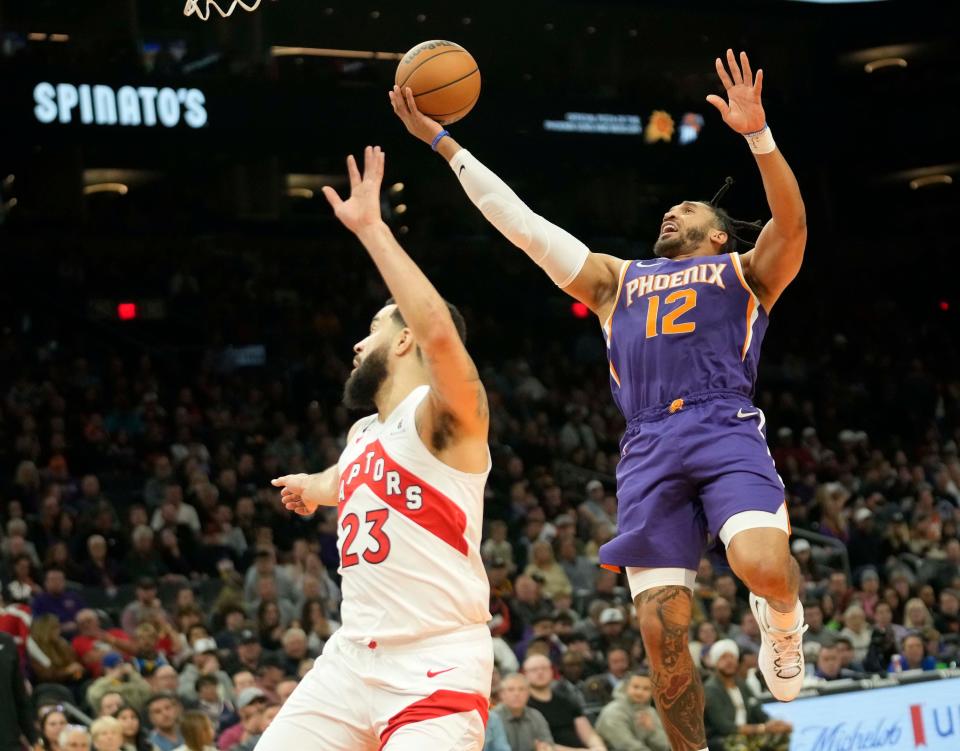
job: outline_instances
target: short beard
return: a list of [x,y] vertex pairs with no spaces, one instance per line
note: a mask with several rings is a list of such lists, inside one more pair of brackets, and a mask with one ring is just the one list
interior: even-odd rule
[[671,238],[659,238],[652,249],[656,256],[662,258],[673,258],[687,250],[695,250],[707,236],[706,228],[691,227]]
[[375,401],[378,391],[388,376],[386,347],[382,347],[368,355],[346,381],[343,394],[343,403],[348,409],[373,411],[377,409]]

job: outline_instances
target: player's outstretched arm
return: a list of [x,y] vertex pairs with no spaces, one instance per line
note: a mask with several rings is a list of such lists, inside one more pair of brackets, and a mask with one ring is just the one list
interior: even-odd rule
[[[456,329],[446,303],[432,284],[399,244],[381,217],[379,192],[384,170],[385,156],[379,147],[367,147],[365,151],[362,177],[352,156],[347,161],[352,196],[344,202],[331,187],[324,187],[323,191],[340,221],[357,236],[375,263],[424,357],[431,380],[431,407],[426,418],[432,424],[421,427],[421,434],[432,436],[438,431],[466,449],[455,461],[459,468],[468,471],[481,471],[486,468],[487,456],[486,444],[489,416],[486,394],[476,367]],[[471,451],[480,446],[484,447],[482,452]]]
[[569,233],[532,211],[505,182],[448,135],[437,138],[445,131],[442,125],[419,112],[412,90],[408,86],[402,91],[395,85],[389,96],[394,111],[412,135],[431,146],[447,160],[468,196],[489,222],[511,242],[526,253],[566,293],[582,302],[604,320],[616,294],[622,261],[612,256],[590,252],[584,244]]
[[719,57],[716,61],[717,73],[726,91],[727,101],[714,94],[706,99],[717,108],[724,120],[733,130],[745,136],[755,156],[762,178],[772,218],[764,227],[753,250],[744,254],[742,258],[748,278],[764,307],[769,310],[789,283],[795,278],[801,266],[807,235],[805,208],[797,181],[789,165],[773,140],[761,102],[763,72],[760,68],[754,77],[746,52],[740,52],[739,64],[732,50],[726,52],[726,67]]

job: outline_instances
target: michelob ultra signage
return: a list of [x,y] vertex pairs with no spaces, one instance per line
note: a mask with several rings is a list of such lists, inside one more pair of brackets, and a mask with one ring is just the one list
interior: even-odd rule
[[117,88],[100,84],[96,85],[40,82],[33,88],[34,114],[39,123],[49,124],[56,123],[64,124],[79,123],[83,125],[174,128],[182,124],[190,128],[203,128],[207,123],[206,98],[203,92],[195,88],[178,88],[147,86],[122,86]]

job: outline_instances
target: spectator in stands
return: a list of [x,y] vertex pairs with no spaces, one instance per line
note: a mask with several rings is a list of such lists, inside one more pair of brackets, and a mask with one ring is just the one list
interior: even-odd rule
[[227,672],[221,669],[218,654],[218,646],[215,640],[209,637],[201,637],[192,644],[192,655],[189,662],[184,665],[179,675],[177,694],[186,702],[192,702],[197,699],[196,684],[198,677],[206,675],[215,678],[220,688],[220,695],[228,701],[233,699],[233,685]]
[[122,751],[151,751],[152,747],[147,738],[147,733],[143,725],[140,713],[130,705],[123,705],[115,715],[121,724],[123,739]]
[[215,728],[208,715],[201,711],[191,710],[184,713],[181,723],[181,731],[183,738],[183,745],[179,746],[177,751],[215,751],[213,744],[215,736]]
[[159,579],[167,573],[161,554],[155,545],[155,536],[153,530],[145,524],[140,524],[134,528],[131,534],[131,549],[124,560],[124,570],[130,580]]
[[296,675],[303,660],[316,657],[316,653],[311,653],[308,644],[308,639],[304,630],[298,627],[293,627],[284,632],[281,640],[282,650],[280,657],[283,661],[282,669],[285,675]]
[[143,577],[138,580],[135,590],[135,600],[124,608],[121,618],[123,630],[128,633],[134,633],[139,625],[144,622],[153,622],[159,617],[169,621],[169,615],[164,611],[157,592],[156,580],[149,577]]
[[495,519],[490,522],[489,529],[490,534],[481,546],[481,553],[485,562],[489,563],[497,559],[502,560],[508,573],[513,573],[516,567],[513,561],[513,547],[507,538],[508,526],[504,520]]
[[72,646],[81,662],[92,678],[99,678],[102,674],[102,659],[108,652],[115,651],[128,656],[134,654],[135,646],[126,633],[118,628],[102,629],[97,611],[88,608],[77,612],[77,634],[72,641]]
[[553,667],[549,659],[541,655],[533,655],[524,661],[523,670],[528,682],[529,693],[528,706],[540,712],[546,720],[555,742],[562,745],[572,747],[586,747],[596,751],[605,750],[606,746],[594,730],[580,708],[565,697],[552,691]]
[[125,703],[123,696],[117,692],[108,692],[100,698],[99,704],[96,708],[96,717],[114,716]]
[[864,611],[859,605],[855,604],[847,607],[843,617],[844,626],[840,633],[848,639],[853,649],[853,659],[857,662],[863,662],[872,639],[872,629],[867,623]]
[[325,643],[339,626],[338,622],[328,619],[324,602],[317,599],[310,599],[305,602],[301,619],[301,623],[308,636],[308,649],[317,654],[321,652]]
[[831,643],[824,643],[821,646],[816,663],[815,676],[823,681],[830,681],[840,679],[848,676],[842,675],[842,670],[839,653],[835,645]]
[[597,567],[584,556],[579,554],[576,539],[567,538],[559,541],[558,546],[558,557],[559,563],[568,579],[575,595],[593,592],[597,576]]
[[932,615],[922,599],[916,597],[908,600],[905,605],[903,626],[909,631],[921,631],[924,629],[933,627],[934,624]]
[[[175,527],[182,525],[193,535],[199,535],[201,531],[199,516],[195,508],[191,505],[184,502],[183,495],[183,490],[179,484],[171,483],[165,486],[162,501],[152,515],[150,526],[157,533],[171,524]],[[164,512],[164,506],[170,506],[169,512]]]
[[748,604],[740,592],[737,581],[730,573],[718,573],[714,579],[714,585],[717,595],[724,598],[730,605],[732,612],[732,620],[736,621],[740,621],[744,613],[749,612],[749,608]]
[[88,731],[85,727],[78,725],[67,725],[61,732],[58,739],[59,751],[90,751],[91,745],[91,739]]
[[760,647],[761,640],[759,626],[752,612],[748,610],[744,611],[740,619],[739,629],[739,633],[734,639],[742,651],[758,652]]
[[731,604],[725,597],[717,596],[712,601],[710,607],[710,619],[715,626],[720,637],[734,639],[739,635],[739,627],[733,621],[733,609]]
[[38,741],[35,747],[40,751],[60,751],[59,738],[61,733],[69,724],[62,705],[48,705],[38,708]]
[[265,706],[259,718],[259,730],[256,732],[251,731],[248,736],[238,744],[233,747],[233,751],[253,751],[263,734],[276,716],[280,709],[280,704],[271,702]]
[[494,712],[489,713],[485,733],[485,737],[483,751],[511,751],[511,749],[504,725],[500,715]]
[[[876,568],[869,566],[862,569],[860,575],[860,589],[854,596],[855,601],[861,606],[867,619],[873,620],[876,606],[880,599],[879,584],[880,586],[880,578]],[[879,560],[878,557],[872,560]]]
[[278,699],[278,702],[281,706],[285,704],[296,688],[299,683],[299,678],[287,678],[281,680],[277,687],[276,691]]
[[936,660],[934,656],[927,654],[926,647],[923,637],[919,634],[910,634],[903,638],[901,645],[901,654],[902,660],[891,666],[891,672],[898,672],[902,670],[933,670],[936,666]]
[[255,609],[262,597],[260,585],[261,580],[272,580],[274,584],[274,597],[287,603],[292,608],[297,600],[297,593],[287,573],[277,565],[275,548],[271,545],[259,546],[255,554],[254,565],[247,570],[244,581],[244,600]]
[[62,633],[66,636],[72,638],[76,632],[76,614],[85,607],[84,600],[78,593],[66,590],[66,578],[62,569],[52,568],[47,570],[44,579],[44,591],[36,595],[32,601],[31,608],[34,618],[41,616],[48,613],[56,616],[60,623]]
[[747,684],[738,677],[739,663],[739,649],[732,639],[723,639],[714,644],[710,651],[709,660],[714,667],[712,675],[704,684],[706,735],[710,746],[724,747],[731,742],[731,736],[765,736],[762,748],[787,750],[791,725],[779,720],[771,720]]
[[124,740],[121,722],[112,716],[101,716],[90,725],[90,734],[94,751],[120,751]]
[[6,601],[13,603],[28,603],[44,591],[36,580],[33,573],[33,567],[30,557],[27,553],[19,553],[12,558],[10,565],[10,573],[3,588],[3,596]]
[[223,731],[217,741],[217,746],[220,751],[228,751],[236,745],[262,733],[262,715],[268,703],[267,697],[264,691],[257,687],[251,686],[242,690],[237,696],[236,706],[240,721]]
[[121,695],[126,703],[139,710],[143,708],[151,693],[151,687],[143,677],[139,675],[130,663],[124,661],[122,655],[116,652],[112,652],[105,655],[102,660],[103,670],[103,676],[90,684],[86,692],[87,703],[99,713],[100,702],[103,696],[108,693],[117,693]]
[[835,638],[833,645],[836,648],[840,664],[841,672],[841,676],[846,677],[863,677],[863,661],[857,659],[855,649],[851,639],[846,635],[842,633]]
[[536,617],[545,612],[552,612],[552,604],[543,597],[541,587],[533,577],[526,575],[519,575],[514,584],[514,594],[508,603],[511,611],[512,637],[516,639],[522,638],[525,627],[532,624]]
[[83,569],[80,580],[85,586],[103,589],[112,589],[123,583],[125,576],[119,562],[110,557],[106,538],[98,533],[89,537],[87,541],[88,560]]
[[148,736],[148,740],[160,751],[172,751],[183,744],[183,738],[180,727],[181,704],[174,694],[153,694],[148,700],[145,707],[152,729]]
[[616,689],[629,673],[630,665],[630,656],[626,649],[619,647],[613,647],[607,653],[607,670],[599,676],[606,685],[611,693]]
[[540,712],[527,706],[530,694],[528,681],[522,674],[514,673],[503,678],[500,687],[500,704],[493,709],[503,723],[511,751],[541,751],[541,744],[548,744],[547,748],[553,748],[554,742],[548,723]]
[[194,686],[197,698],[195,702],[189,703],[205,714],[210,720],[216,732],[223,728],[228,727],[238,720],[231,704],[224,699],[221,684],[214,675],[200,675],[196,680]]
[[670,744],[652,701],[652,684],[649,676],[641,673],[631,673],[614,692],[614,699],[603,708],[596,723],[596,730],[611,750],[618,751],[669,751]]
[[801,574],[809,581],[813,582],[817,582],[821,580],[826,576],[827,570],[814,559],[811,545],[809,541],[803,538],[795,538],[791,544],[791,551],[799,566]]
[[263,657],[263,650],[258,635],[252,630],[248,628],[241,631],[238,636],[235,654],[231,654],[225,667],[226,673],[233,675],[239,671],[246,670],[254,674],[258,673]]
[[154,459],[152,476],[146,481],[143,491],[143,498],[148,507],[154,509],[158,508],[166,493],[166,488],[175,482],[172,463],[166,455],[160,455]]
[[960,591],[952,589],[944,589],[940,592],[939,601],[939,609],[934,621],[934,626],[941,634],[950,635],[960,635]]
[[179,685],[179,680],[177,671],[171,665],[165,665],[158,668],[149,681],[154,693],[177,693]]
[[48,614],[33,618],[31,629],[31,637],[40,652],[30,652],[30,669],[40,682],[57,682],[76,686],[84,675],[84,667],[80,662],[75,651],[61,634],[61,625],[55,614]]

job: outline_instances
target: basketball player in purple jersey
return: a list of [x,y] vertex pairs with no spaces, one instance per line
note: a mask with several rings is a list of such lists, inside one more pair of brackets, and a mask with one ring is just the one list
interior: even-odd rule
[[783,702],[795,699],[803,682],[803,611],[798,599],[799,571],[788,549],[789,526],[783,488],[766,445],[763,413],[752,404],[760,348],[771,308],[800,269],[806,240],[805,211],[796,178],[772,139],[761,102],[762,70],[753,75],[747,55],[727,50],[726,65],[718,58],[715,67],[728,97],[707,96],[733,130],[745,136],[759,167],[772,217],[763,228],[752,251],[737,254],[733,219],[710,203],[686,200],[670,208],[663,218],[653,260],[627,261],[589,251],[581,242],[530,210],[506,184],[452,139],[440,125],[418,112],[411,89],[391,91],[391,104],[409,131],[445,156],[470,199],[505,237],[526,252],[568,294],[587,305],[599,318],[607,344],[612,395],[627,421],[618,469],[618,536],[599,550],[602,565],[626,569],[652,671],[657,706],[674,749],[705,750],[702,686],[687,648],[695,573],[709,534],[723,542],[731,568],[751,590],[750,604],[763,633],[759,664],[770,691]]

